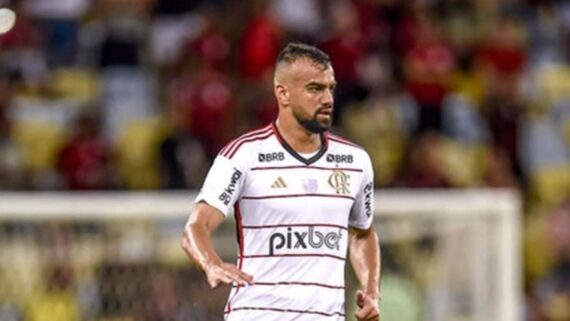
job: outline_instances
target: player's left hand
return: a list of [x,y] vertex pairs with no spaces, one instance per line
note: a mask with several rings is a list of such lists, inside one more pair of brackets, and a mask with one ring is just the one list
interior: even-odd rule
[[378,304],[378,298],[375,297],[359,289],[356,294],[356,301],[358,308],[355,314],[358,321],[380,321],[380,310]]

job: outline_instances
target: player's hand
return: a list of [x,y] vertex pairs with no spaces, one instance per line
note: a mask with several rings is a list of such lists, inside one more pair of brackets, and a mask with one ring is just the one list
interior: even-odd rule
[[251,284],[253,280],[252,276],[243,272],[234,265],[229,263],[221,262],[223,263],[218,263],[209,265],[205,268],[205,272],[207,277],[207,280],[211,288],[215,288],[221,284],[219,283],[231,284],[235,282],[239,285]]
[[380,312],[378,304],[378,299],[369,294],[368,294],[361,290],[358,290],[356,294],[356,301],[358,308],[355,314],[357,320],[362,321],[380,321]]

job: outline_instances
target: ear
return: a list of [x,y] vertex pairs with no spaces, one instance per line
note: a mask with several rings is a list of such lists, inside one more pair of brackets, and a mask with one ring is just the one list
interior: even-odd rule
[[289,104],[289,98],[290,94],[289,91],[285,85],[279,84],[275,84],[274,87],[274,93],[277,100],[280,106],[288,106]]

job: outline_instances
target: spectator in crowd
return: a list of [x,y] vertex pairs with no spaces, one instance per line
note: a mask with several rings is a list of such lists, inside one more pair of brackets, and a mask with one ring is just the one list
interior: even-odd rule
[[441,131],[442,127],[442,118],[441,114],[443,100],[449,92],[451,83],[451,76],[455,63],[455,59],[454,54],[444,40],[442,36],[441,26],[433,17],[425,16],[419,16],[418,19],[417,39],[409,52],[405,56],[403,61],[406,81],[406,88],[418,104],[419,108],[419,121],[417,130],[419,134],[429,131]]
[[187,131],[179,124],[162,142],[160,146],[160,163],[163,182],[162,187],[169,189],[186,189],[190,188],[194,189],[199,187],[204,178],[204,173],[206,172],[208,161],[207,156],[200,143]]
[[74,321],[80,319],[80,308],[75,295],[73,272],[69,266],[62,265],[60,266],[57,265],[46,270],[46,281],[45,290],[33,300],[31,300],[26,312],[26,320],[33,321],[45,321],[57,319],[63,321]]
[[350,1],[340,0],[330,2],[328,6],[328,18],[332,26],[330,34],[326,35],[325,41],[321,45],[324,51],[329,52],[332,63],[335,67],[335,76],[339,83],[336,90],[335,96],[335,107],[334,111],[335,121],[336,125],[342,125],[343,114],[348,104],[363,100],[368,93],[361,81],[358,71],[358,66],[365,57],[368,51],[368,41],[358,23],[359,17],[357,7]]
[[112,186],[112,176],[111,165],[112,157],[110,148],[107,144],[100,136],[100,130],[99,119],[94,114],[84,113],[78,117],[74,126],[74,131],[69,141],[65,144],[60,153],[57,166],[59,171],[64,179],[66,188],[72,190],[102,190]]
[[23,163],[23,157],[21,152],[12,135],[13,127],[12,121],[8,115],[12,106],[12,93],[13,87],[7,75],[4,71],[0,71],[0,189],[5,190],[17,190],[25,188],[26,172]]
[[240,54],[239,63],[242,76],[248,80],[259,82],[265,77],[271,74],[274,62],[281,47],[280,45],[282,32],[281,27],[274,18],[265,1],[253,0],[253,17],[247,24],[242,38],[239,45]]
[[541,320],[558,321],[570,319],[570,235],[568,232],[570,229],[570,201],[568,199],[550,213],[547,222],[547,229],[550,243],[553,251],[554,257],[553,265],[549,272],[534,284],[533,289],[533,297],[537,304],[535,314],[536,320]]
[[25,188],[26,172],[23,163],[23,157],[16,143],[12,139],[11,135],[12,125],[7,115],[5,110],[0,107],[0,190],[19,190]]
[[400,177],[397,183],[397,186],[413,188],[446,188],[453,186],[446,178],[442,168],[438,166],[439,162],[438,158],[442,143],[441,136],[435,133],[426,133],[419,137],[417,141],[412,147],[401,171]]

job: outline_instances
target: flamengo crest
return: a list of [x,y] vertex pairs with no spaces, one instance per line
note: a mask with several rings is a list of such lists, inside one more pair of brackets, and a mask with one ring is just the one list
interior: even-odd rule
[[330,185],[334,190],[335,188],[336,193],[339,194],[345,195],[350,193],[349,186],[350,186],[349,181],[350,175],[349,175],[344,172],[340,170],[334,170],[330,177],[329,177],[328,181]]

